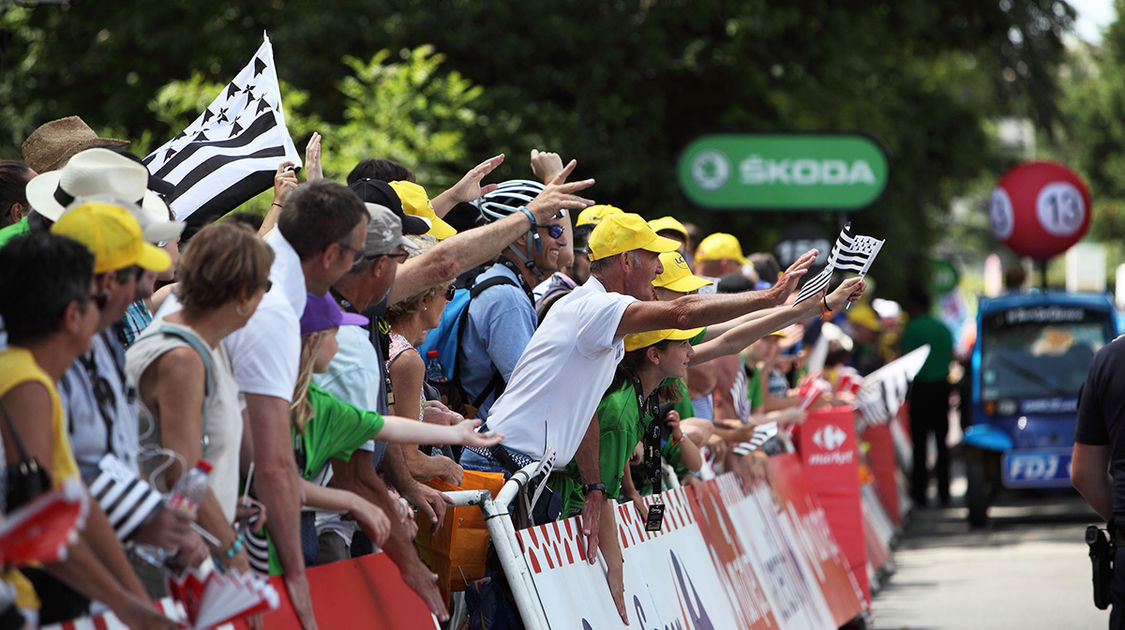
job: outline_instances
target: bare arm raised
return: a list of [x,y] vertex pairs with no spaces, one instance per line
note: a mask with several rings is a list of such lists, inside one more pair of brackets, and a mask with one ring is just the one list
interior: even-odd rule
[[[421,255],[408,260],[398,268],[394,284],[388,297],[388,306],[430,287],[447,283],[458,275],[498,256],[504,248],[529,230],[528,217],[520,211],[494,223],[447,238]],[[538,222],[545,223],[561,209],[579,210],[593,204],[592,200],[580,197],[574,194],[593,185],[593,179],[564,183],[577,164],[573,160],[556,177],[527,207]]]

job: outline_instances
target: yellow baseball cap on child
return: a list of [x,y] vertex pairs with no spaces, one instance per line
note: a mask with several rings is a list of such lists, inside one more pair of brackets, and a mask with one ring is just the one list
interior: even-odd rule
[[695,260],[700,261],[731,259],[735,260],[742,264],[749,264],[749,260],[744,257],[741,246],[737,238],[730,234],[724,233],[712,233],[701,241],[695,253]]
[[421,185],[407,181],[393,181],[388,183],[398,196],[402,204],[405,214],[420,217],[428,220],[432,223],[429,234],[440,240],[444,239],[457,234],[456,230],[442,219],[436,215],[426,191]]
[[702,278],[693,274],[682,255],[677,252],[661,253],[659,257],[664,271],[653,280],[653,287],[662,288],[681,293],[690,293],[713,283],[712,281]]
[[650,346],[665,340],[674,340],[672,341],[691,339],[697,336],[703,329],[703,327],[685,330],[677,329],[665,329],[640,333],[628,334],[625,338],[624,343],[626,351],[632,351]]
[[642,249],[658,253],[675,252],[681,244],[676,241],[658,236],[639,215],[631,213],[618,213],[607,217],[595,226],[590,235],[588,243],[589,259],[593,261],[630,251]]
[[73,238],[87,247],[94,256],[94,273],[99,274],[135,265],[156,272],[165,271],[171,264],[171,259],[166,252],[144,241],[140,224],[130,211],[118,204],[98,201],[87,201],[79,203],[61,216],[51,229],[52,233]]

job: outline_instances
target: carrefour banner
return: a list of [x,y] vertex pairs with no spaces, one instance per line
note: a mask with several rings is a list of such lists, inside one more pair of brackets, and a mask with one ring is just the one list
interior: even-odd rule
[[688,145],[680,157],[677,177],[686,196],[700,206],[718,210],[859,210],[872,204],[881,196],[888,182],[889,164],[885,153],[876,141],[862,133],[774,133],[716,134],[701,136]]

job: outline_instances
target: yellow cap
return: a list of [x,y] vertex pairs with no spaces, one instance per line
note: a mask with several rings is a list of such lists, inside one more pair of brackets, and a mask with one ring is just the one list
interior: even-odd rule
[[698,335],[703,329],[703,327],[685,330],[675,329],[667,329],[630,334],[626,335],[624,342],[626,351],[631,351],[651,346],[661,341],[668,340],[682,340],[691,339]]
[[742,264],[750,263],[743,255],[740,243],[737,238],[730,234],[724,233],[714,233],[701,240],[695,254],[695,260],[700,261],[731,259],[735,260]]
[[850,310],[846,311],[846,318],[854,325],[858,325],[873,331],[879,331],[883,328],[879,317],[872,307],[865,303],[861,302],[852,305]]
[[423,218],[431,221],[431,229],[427,233],[440,240],[447,238],[456,234],[456,230],[442,219],[436,215],[429,198],[424,188],[416,183],[405,181],[393,181],[388,183],[398,196],[406,214]]
[[94,256],[94,273],[98,274],[136,265],[149,270],[159,272],[168,269],[171,263],[169,255],[164,251],[144,241],[140,225],[134,215],[119,205],[105,202],[88,201],[80,203],[61,216],[51,229],[53,233],[72,238],[86,246]]
[[656,232],[665,231],[674,231],[682,235],[686,242],[689,238],[686,228],[677,220],[670,216],[665,216],[648,222],[649,226]]
[[681,293],[689,293],[705,286],[713,284],[713,282],[700,277],[693,274],[682,255],[677,252],[661,253],[659,257],[663,268],[663,273],[657,276],[652,283],[654,287],[662,288]]
[[674,240],[658,236],[639,215],[631,213],[620,213],[609,216],[595,226],[590,235],[588,243],[589,259],[593,261],[634,250],[643,249],[657,253],[674,252],[681,245]]
[[614,206],[605,204],[597,204],[585,208],[577,217],[575,227],[579,227],[585,225],[596,225],[609,216],[617,214],[622,214],[624,211]]

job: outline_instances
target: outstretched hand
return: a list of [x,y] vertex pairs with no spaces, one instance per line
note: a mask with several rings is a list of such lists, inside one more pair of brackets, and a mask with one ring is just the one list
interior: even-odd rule
[[591,186],[596,182],[593,178],[567,183],[567,179],[577,166],[576,160],[571,160],[555,177],[534,200],[527,205],[527,209],[535,216],[537,222],[546,223],[562,209],[571,210],[580,210],[594,204],[593,200],[580,197],[574,194]]
[[811,249],[800,257],[787,269],[774,286],[769,289],[776,304],[782,304],[789,295],[795,289],[800,278],[806,274],[816,259],[819,252],[815,249]]
[[831,310],[835,311],[843,307],[846,302],[855,302],[861,299],[866,289],[866,285],[864,279],[859,277],[855,277],[844,280],[835,290],[826,296],[825,300]]
[[456,425],[459,436],[458,444],[478,448],[489,448],[500,443],[505,436],[491,432],[483,433],[475,431],[482,423],[482,419],[469,419],[463,421]]
[[532,148],[531,153],[530,162],[533,173],[546,184],[550,184],[563,169],[563,163],[559,154],[554,152],[539,151]]
[[499,154],[480,163],[466,173],[448,192],[452,197],[453,203],[473,201],[490,192],[496,190],[497,184],[480,185],[481,180],[488,175],[505,160],[504,154]]
[[305,159],[305,171],[307,181],[312,181],[323,178],[323,171],[321,159],[321,141],[322,137],[319,133],[314,132],[306,146]]

